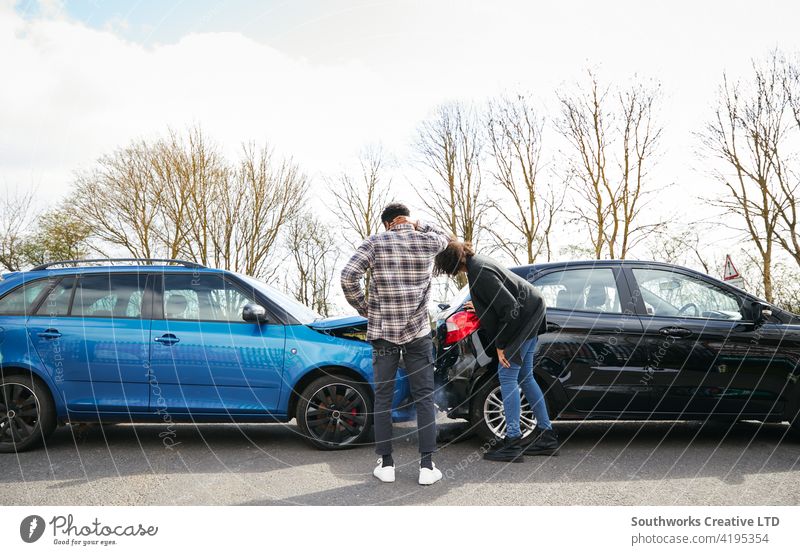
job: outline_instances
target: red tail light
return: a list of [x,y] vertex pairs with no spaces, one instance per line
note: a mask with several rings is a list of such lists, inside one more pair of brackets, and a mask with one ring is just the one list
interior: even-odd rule
[[444,340],[444,345],[451,345],[468,336],[479,328],[479,320],[474,312],[461,311],[463,312],[457,312],[450,316],[446,321],[446,334]]

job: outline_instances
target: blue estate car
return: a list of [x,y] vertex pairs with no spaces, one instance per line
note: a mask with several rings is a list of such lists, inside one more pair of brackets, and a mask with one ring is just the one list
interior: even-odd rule
[[[29,271],[4,274],[0,283],[0,453],[26,450],[46,440],[60,422],[286,422],[296,417],[302,436],[319,449],[337,449],[367,442],[371,426],[372,398],[371,346],[365,341],[366,319],[359,317],[325,319],[293,299],[254,278],[178,260],[120,259],[112,261],[68,261],[38,266]],[[405,378],[397,379],[396,406],[407,405],[409,390]],[[397,420],[408,419],[407,409],[396,409],[394,415]]]

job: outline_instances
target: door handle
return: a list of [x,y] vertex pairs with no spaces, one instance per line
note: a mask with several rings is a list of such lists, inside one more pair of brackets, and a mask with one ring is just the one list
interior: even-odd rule
[[57,329],[51,328],[47,329],[37,333],[38,337],[45,339],[56,339],[61,337],[62,335]]
[[550,322],[546,322],[546,331],[549,332],[556,332],[560,330],[561,330],[561,326],[555,323]]
[[688,337],[692,335],[692,331],[688,329],[680,327],[674,326],[667,326],[659,329],[659,333],[665,336],[679,338],[684,338]]
[[156,338],[155,337],[155,341],[168,346],[172,345],[181,341],[174,334],[168,333]]

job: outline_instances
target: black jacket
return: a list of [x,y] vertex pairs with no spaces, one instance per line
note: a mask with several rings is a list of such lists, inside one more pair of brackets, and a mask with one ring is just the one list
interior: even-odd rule
[[488,257],[477,254],[467,259],[467,275],[472,302],[482,327],[493,340],[497,348],[505,350],[506,357],[511,361],[521,363],[520,347],[526,340],[546,332],[546,309],[543,297],[528,281],[504,268]]

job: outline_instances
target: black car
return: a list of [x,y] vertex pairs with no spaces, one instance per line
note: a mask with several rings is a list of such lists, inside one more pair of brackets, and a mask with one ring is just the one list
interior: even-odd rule
[[[545,395],[551,419],[669,420],[747,419],[798,424],[800,357],[800,317],[780,309],[744,291],[696,271],[664,263],[610,260],[538,264],[511,269],[537,287],[547,302],[547,333],[539,337],[533,372]],[[437,324],[437,403],[452,418],[469,420],[481,438],[503,437],[505,429],[493,339],[484,335],[474,314],[463,309],[469,293],[466,287],[439,313]],[[526,435],[536,422],[523,396],[522,426]]]

